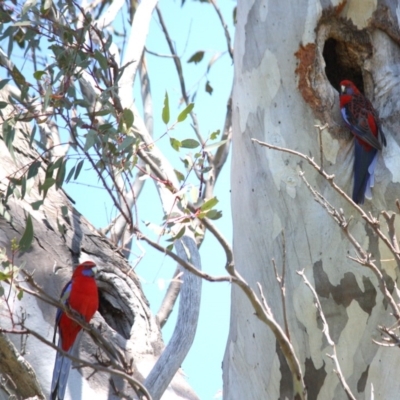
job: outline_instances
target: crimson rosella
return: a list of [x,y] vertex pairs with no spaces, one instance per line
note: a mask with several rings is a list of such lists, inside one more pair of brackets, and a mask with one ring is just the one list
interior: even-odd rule
[[364,95],[360,93],[356,86],[349,80],[343,80],[340,84],[341,93],[340,96],[340,103],[341,113],[344,121],[355,137],[354,181],[353,192],[352,199],[358,204],[363,204],[365,197],[372,198],[371,187],[374,187],[374,173],[378,151],[382,149],[381,144],[378,139],[379,133],[384,146],[386,146],[386,139],[381,129],[379,118],[370,101]]
[[[91,261],[86,261],[76,267],[70,282],[65,285],[61,295],[61,301],[67,306],[81,315],[86,322],[89,322],[98,308],[98,294],[96,282],[94,276],[97,271],[96,264]],[[56,330],[58,327],[59,335],[58,347],[72,355],[77,335],[82,330],[81,326],[70,318],[59,308],[56,317]],[[70,359],[57,352],[53,373],[51,389],[51,400],[62,400],[65,394],[71,363]]]

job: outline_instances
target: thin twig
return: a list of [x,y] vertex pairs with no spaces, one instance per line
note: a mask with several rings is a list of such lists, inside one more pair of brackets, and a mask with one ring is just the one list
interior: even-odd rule
[[333,189],[337,192],[350,204],[356,209],[361,216],[368,224],[374,231],[388,248],[394,256],[396,260],[396,262],[400,264],[400,253],[396,251],[395,247],[394,247],[389,239],[383,233],[379,228],[379,220],[368,215],[359,205],[354,202],[350,196],[345,192],[333,181],[335,175],[328,175],[314,160],[314,159],[299,152],[286,148],[269,144],[258,140],[254,138],[250,139],[262,146],[297,156],[305,160],[325,178],[329,183]]
[[[180,84],[182,97],[186,105],[190,104],[189,103],[189,98],[186,89],[182,66],[179,56],[177,54],[165,23],[161,12],[158,6],[156,6],[156,10],[158,18],[171,53],[174,61]],[[199,125],[197,118],[194,112],[191,110],[190,114],[193,124],[193,128],[198,139],[204,148],[204,140],[200,132]]]
[[228,51],[231,58],[233,61],[233,49],[231,43],[231,39],[228,27],[219,8],[216,3],[215,0],[210,0],[210,2],[213,6],[221,22],[222,27],[223,27],[227,44]]
[[100,371],[109,373],[113,375],[118,376],[122,378],[127,381],[136,392],[137,394],[141,396],[145,395],[148,400],[151,400],[151,397],[146,388],[137,380],[131,376],[127,374],[121,370],[114,369],[109,366],[106,367],[99,364],[95,364],[90,362],[73,356],[39,334],[35,331],[25,327],[20,330],[9,330],[0,328],[0,333],[19,334],[24,335],[29,334],[35,337],[42,342],[48,346],[59,352],[64,356],[70,359],[75,363],[79,364],[81,368],[82,367],[87,367],[91,368],[96,371]]
[[[259,319],[268,325],[278,342],[287,362],[292,375],[294,393],[293,398],[306,399],[306,388],[300,364],[290,340],[276,321],[266,300],[263,293],[261,284],[257,281],[257,285],[259,289],[262,305],[252,290],[248,293],[248,297],[254,301],[253,306]],[[243,289],[248,289],[244,285]],[[259,306],[261,306],[261,310],[259,310]]]
[[[393,246],[400,254],[400,251],[399,244],[397,239],[396,232],[394,224],[395,222],[396,214],[394,213],[390,216],[387,211],[382,211],[382,213],[381,213],[384,217],[387,223],[389,234],[390,239]],[[398,266],[400,267],[399,263]]]
[[285,237],[283,229],[281,233],[282,239],[282,275],[280,276],[278,272],[276,264],[275,259],[272,259],[272,262],[276,278],[279,284],[281,294],[281,298],[283,311],[283,315],[285,328],[285,332],[290,341],[290,335],[288,321],[287,317],[286,296],[285,284],[286,266],[286,242]]
[[300,175],[307,187],[313,195],[315,200],[325,208],[330,216],[334,219],[355,249],[357,253],[357,257],[348,256],[348,258],[363,266],[368,267],[375,275],[377,277],[380,289],[385,298],[391,306],[394,317],[398,320],[400,320],[400,310],[387,287],[384,276],[382,272],[375,263],[370,254],[366,252],[360,244],[350,232],[348,228],[350,223],[346,219],[343,210],[338,211],[318,192],[309,184],[309,183],[302,172]]

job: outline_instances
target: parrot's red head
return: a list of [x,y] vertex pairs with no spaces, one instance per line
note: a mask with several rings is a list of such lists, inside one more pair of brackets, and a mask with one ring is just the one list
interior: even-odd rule
[[82,263],[77,266],[74,272],[73,277],[80,275],[88,276],[92,277],[97,273],[97,269],[96,264],[92,261],[89,260]]
[[351,81],[347,80],[344,80],[340,82],[340,91],[341,95],[351,95],[360,94],[360,93],[356,86]]

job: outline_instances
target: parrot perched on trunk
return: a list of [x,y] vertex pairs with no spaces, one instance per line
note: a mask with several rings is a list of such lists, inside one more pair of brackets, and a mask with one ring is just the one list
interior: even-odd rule
[[[62,291],[61,300],[66,306],[80,314],[85,321],[89,322],[98,308],[98,294],[96,282],[94,277],[97,270],[96,264],[91,261],[86,261],[77,266],[72,276],[71,281],[66,284]],[[70,318],[60,309],[57,309],[56,323],[53,341],[58,327],[59,335],[58,347],[72,355],[77,335],[82,330],[81,326]],[[51,389],[51,400],[62,400],[64,397],[70,369],[72,361],[57,351],[53,374]]]
[[343,80],[340,84],[340,108],[343,119],[346,124],[355,137],[354,181],[353,192],[352,199],[358,204],[363,204],[365,197],[372,198],[371,187],[374,187],[374,173],[378,152],[383,148],[378,138],[380,133],[381,143],[386,147],[386,139],[381,129],[379,118],[370,101],[364,95],[360,93],[356,86],[349,80]]

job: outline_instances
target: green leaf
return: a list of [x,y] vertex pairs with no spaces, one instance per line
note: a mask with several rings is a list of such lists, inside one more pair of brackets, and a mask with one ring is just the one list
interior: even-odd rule
[[215,197],[212,198],[208,200],[200,207],[201,211],[206,211],[211,209],[218,203],[218,199]]
[[180,122],[184,121],[189,113],[193,110],[194,106],[194,103],[190,103],[178,116],[177,121]]
[[201,169],[201,173],[204,174],[212,170],[214,168],[210,166],[209,166]]
[[0,297],[4,295],[4,289],[1,285],[0,288]]
[[129,129],[132,127],[134,121],[134,117],[133,112],[129,109],[125,108],[123,111],[122,116],[124,122],[128,130]]
[[62,187],[65,177],[66,171],[66,166],[67,160],[66,160],[62,162],[58,170],[56,177],[56,187],[57,191],[60,187]]
[[78,163],[77,168],[75,173],[74,180],[76,180],[78,178],[84,163],[84,160],[82,160]]
[[42,76],[46,74],[46,72],[41,70],[37,70],[39,71],[35,71],[33,75],[36,80],[40,80]]
[[169,242],[173,242],[178,239],[182,237],[184,235],[186,227],[184,225],[176,235],[169,239],[166,240]]
[[51,162],[48,166],[46,172],[46,177],[52,176],[52,173],[61,166],[61,165],[63,161],[63,157],[59,157],[55,162]]
[[187,62],[189,63],[193,63],[194,62],[196,64],[200,62],[203,58],[205,53],[204,51],[198,51],[192,55],[188,60]]
[[77,167],[73,166],[71,170],[70,170],[66,179],[66,183],[68,183],[72,177],[75,171],[75,168]]
[[209,146],[205,146],[204,151],[209,151],[214,150],[219,147],[225,144],[226,142],[227,144],[227,140],[222,140],[222,141],[208,145]]
[[99,110],[93,113],[87,113],[84,115],[88,115],[90,114],[94,116],[105,116],[110,114],[111,112],[111,110],[109,109],[101,109],[103,110]]
[[13,146],[13,142],[15,134],[15,128],[8,123],[6,121],[3,125],[3,139],[10,153],[14,160],[15,160],[15,158]]
[[200,144],[197,140],[191,139],[183,139],[181,143],[181,147],[185,148],[192,149],[196,148],[200,146]]
[[27,84],[26,80],[24,76],[14,64],[12,71],[10,72],[16,84],[20,87],[24,86]]
[[86,135],[86,140],[84,148],[84,151],[87,152],[96,142],[97,138],[97,134],[94,130],[90,130]]
[[95,50],[94,54],[94,58],[98,61],[102,70],[104,71],[106,70],[108,66],[108,62],[106,57],[101,53],[97,50]]
[[0,90],[4,88],[6,84],[11,80],[9,79],[4,79],[0,81]]
[[39,167],[41,166],[41,162],[39,161],[34,161],[30,166],[28,170],[27,179],[29,179],[36,176],[38,172]]
[[40,185],[40,190],[42,190],[46,192],[50,188],[56,183],[56,180],[54,178],[50,177],[48,178],[46,178],[43,184]]
[[[105,123],[101,125],[99,125],[99,131],[103,133],[108,133],[106,132],[113,129],[113,125],[110,123]],[[94,131],[90,131],[93,132],[96,134],[98,133]]]
[[186,227],[185,229],[185,226],[183,226],[176,236],[173,238],[176,240],[180,238],[184,235]]
[[207,81],[205,87],[205,91],[211,95],[213,91],[213,87],[210,85],[209,81]]
[[31,247],[34,236],[34,233],[32,219],[30,214],[29,213],[26,221],[26,225],[24,233],[19,242],[19,249],[22,253],[26,251]]
[[118,146],[118,150],[121,151],[125,150],[127,147],[131,146],[135,143],[136,139],[132,136],[126,136],[122,142]]
[[21,301],[23,297],[24,292],[22,291],[24,290],[20,290],[17,295],[18,300],[20,300]]
[[168,124],[170,119],[169,102],[168,95],[167,91],[165,94],[163,110],[162,111],[162,119],[165,124]]
[[220,134],[220,130],[218,128],[218,130],[213,132],[210,134],[210,138],[211,140],[215,140]]
[[183,174],[179,171],[175,169],[174,170],[175,174],[179,182],[185,181],[184,180],[185,178]]
[[0,109],[5,109],[3,108],[7,107],[8,103],[3,101],[0,101]]
[[33,210],[37,211],[43,203],[44,201],[42,200],[41,200],[31,203],[30,204],[33,209]]
[[179,151],[181,146],[181,142],[180,141],[176,139],[171,137],[170,139],[170,143],[174,150]]
[[217,210],[210,210],[205,214],[205,218],[206,217],[212,220],[216,220],[222,217],[222,212]]
[[34,125],[30,136],[29,147],[32,148],[32,144],[36,133],[36,125]]
[[26,176],[23,176],[21,180],[21,198],[23,199],[26,193],[26,185],[27,181]]

